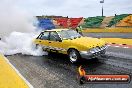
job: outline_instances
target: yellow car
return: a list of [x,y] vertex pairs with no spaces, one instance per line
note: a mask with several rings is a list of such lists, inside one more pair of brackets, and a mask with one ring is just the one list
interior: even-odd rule
[[70,29],[54,29],[50,30],[46,30],[40,33],[40,34],[34,41],[36,45],[37,46],[41,46],[44,51],[56,52],[59,53],[66,54],[68,55],[71,62],[74,63],[78,62],[82,58],[90,59],[93,58],[101,56],[105,54],[107,46],[105,42],[103,40],[95,38],[87,37],[85,37],[81,35],[75,31]]

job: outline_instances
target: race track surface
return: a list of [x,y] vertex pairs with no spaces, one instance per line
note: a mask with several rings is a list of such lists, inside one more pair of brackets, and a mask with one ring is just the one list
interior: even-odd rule
[[[77,68],[81,65],[83,66],[86,71],[87,74],[130,74],[132,78],[132,48],[112,47],[111,46],[107,49],[106,56],[98,59],[101,59],[98,61],[97,59],[89,60],[82,60],[79,64],[75,65],[71,64],[66,55],[58,54],[50,54],[47,56],[42,56],[38,57],[32,56],[28,56],[19,54],[10,56],[7,56],[7,58],[20,72],[30,83],[30,84],[34,86],[34,88],[131,88],[132,86],[132,82],[131,82],[127,84],[89,84],[79,85],[76,80],[77,72]],[[121,38],[132,38],[132,34],[130,33],[113,33],[115,34],[111,33],[86,33],[88,34],[84,34],[84,35],[92,37],[109,37],[114,38],[112,37]]]
[[[89,74],[128,74],[132,75],[132,49],[126,49],[111,47],[109,47],[107,51],[106,56],[102,58],[106,60],[105,61],[91,60],[83,60],[80,64],[74,65],[70,63],[67,56],[66,55],[56,54],[49,54],[49,56],[33,57],[35,56],[25,56],[20,54],[11,56],[7,56],[7,57],[9,60],[20,72],[34,87],[35,88],[81,88],[79,87],[84,88],[131,88],[132,84],[132,82],[131,82],[128,84],[89,84],[79,85],[76,80],[78,66],[82,65],[85,69],[88,75]],[[102,59],[101,57],[100,59]]]

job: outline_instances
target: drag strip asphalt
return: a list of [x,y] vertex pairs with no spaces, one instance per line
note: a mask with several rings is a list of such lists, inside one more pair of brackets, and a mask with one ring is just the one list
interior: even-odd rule
[[[76,65],[71,64],[69,61],[67,56],[66,55],[58,54],[52,53],[54,54],[50,54],[47,56],[42,56],[38,57],[32,56],[27,56],[19,54],[10,56],[7,56],[7,58],[19,71],[34,87],[35,88],[81,88],[115,88],[131,88],[132,84],[132,82],[131,82],[128,84],[89,84],[79,85],[76,80],[77,72],[77,68],[81,65],[83,66],[86,71],[87,74],[128,74],[132,75],[132,49],[126,48],[126,49],[118,47],[109,47],[107,50],[106,56],[99,59],[104,59],[104,61],[101,60],[99,61],[95,59],[91,60],[81,60],[83,61]],[[123,56],[119,56],[122,54],[123,54]]]
[[[101,58],[99,58],[100,60],[95,59],[91,60],[83,60],[78,64],[77,65],[71,64],[66,55],[58,54],[50,54],[46,56],[41,56],[37,57],[33,56],[29,56],[18,54],[10,56],[7,56],[7,58],[19,71],[34,87],[35,88],[131,88],[132,86],[132,82],[131,82],[128,84],[89,84],[79,85],[76,79],[77,73],[77,68],[81,65],[83,66],[86,71],[87,74],[130,74],[132,78],[132,48],[127,48],[110,46],[108,48],[105,56]],[[101,38],[132,38],[132,33],[84,33],[85,37],[86,36]]]

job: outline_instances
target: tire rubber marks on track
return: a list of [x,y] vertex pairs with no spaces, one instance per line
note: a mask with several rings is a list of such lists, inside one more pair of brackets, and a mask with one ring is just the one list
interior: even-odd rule
[[109,42],[108,46],[114,47],[127,48],[132,48],[132,45],[119,44],[110,44]]

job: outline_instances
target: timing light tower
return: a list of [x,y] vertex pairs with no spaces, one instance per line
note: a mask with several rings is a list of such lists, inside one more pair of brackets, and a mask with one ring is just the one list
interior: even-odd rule
[[100,2],[102,5],[102,18],[104,16],[103,13],[104,12],[103,7],[104,0],[101,0]]

